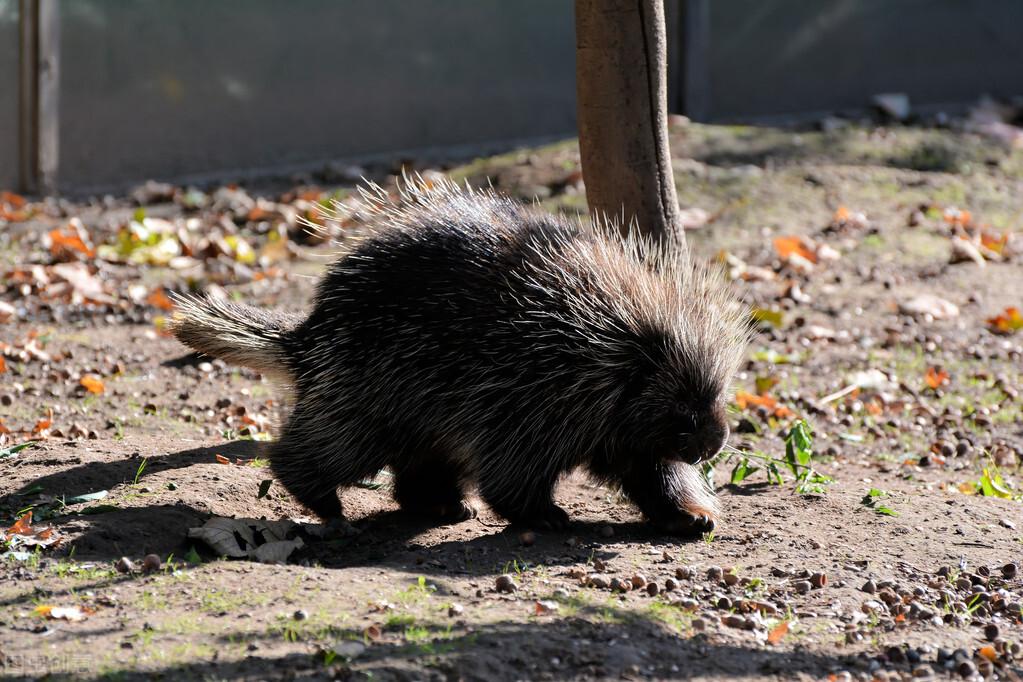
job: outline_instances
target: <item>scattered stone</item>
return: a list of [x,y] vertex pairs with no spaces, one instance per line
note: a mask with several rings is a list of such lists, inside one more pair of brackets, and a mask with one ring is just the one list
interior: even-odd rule
[[496,578],[495,587],[498,592],[507,593],[512,593],[516,591],[518,586],[510,575],[504,574]]
[[647,583],[646,577],[643,575],[638,573],[633,575],[631,579],[632,587],[638,589],[643,588]]
[[527,547],[531,546],[535,544],[536,538],[536,533],[530,530],[526,530],[519,534],[519,543],[523,546]]
[[542,601],[536,601],[534,605],[534,611],[535,615],[547,615],[559,611],[559,604],[554,601],[548,601],[544,600]]
[[159,556],[155,554],[149,554],[144,557],[142,565],[142,570],[147,573],[157,571],[161,568],[161,560]]
[[669,578],[665,580],[664,589],[667,592],[671,592],[675,590],[678,586],[675,580]]
[[632,588],[632,582],[618,578],[613,578],[610,584],[612,591],[623,593],[630,591]]
[[646,584],[646,590],[648,594],[652,597],[657,596],[660,590],[658,584],[652,581]]
[[812,582],[805,580],[800,580],[793,583],[793,587],[797,593],[804,594],[810,592],[813,587]]
[[115,569],[120,573],[127,574],[135,571],[134,563],[128,557],[120,557],[115,563]]
[[1000,631],[999,627],[994,623],[988,623],[984,628],[984,634],[988,641],[995,641],[999,637]]
[[309,615],[307,611],[303,609],[297,609],[292,615],[293,620],[298,621],[302,621],[307,620]]
[[867,580],[861,588],[861,592],[862,591],[869,594],[873,594],[877,592],[877,587],[876,583],[872,580]]
[[1013,579],[1018,573],[1018,565],[1015,563],[1008,563],[1001,568],[1001,572],[1004,578],[1009,579]]
[[706,575],[708,579],[714,581],[720,581],[724,574],[723,570],[717,566],[712,566],[708,568]]
[[592,574],[586,580],[586,584],[597,589],[607,589],[611,583],[607,576],[600,574]]
[[899,309],[903,314],[915,316],[929,316],[933,319],[938,320],[953,319],[959,315],[959,310],[957,306],[949,301],[932,294],[921,294],[911,299],[899,303]]
[[464,607],[460,604],[454,603],[449,606],[448,611],[448,616],[453,618],[461,616],[464,611]]

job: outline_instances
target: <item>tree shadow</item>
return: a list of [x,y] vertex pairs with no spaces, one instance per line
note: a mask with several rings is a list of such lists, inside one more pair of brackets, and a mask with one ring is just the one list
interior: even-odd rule
[[289,636],[295,641],[307,643],[310,653],[258,654],[280,644],[281,633],[262,631],[228,631],[214,638],[223,645],[245,643],[253,653],[240,661],[192,661],[155,668],[128,667],[110,672],[117,679],[270,679],[477,680],[568,679],[653,679],[676,680],[712,677],[745,677],[779,675],[788,680],[805,675],[818,679],[841,669],[856,670],[867,662],[849,655],[808,652],[799,648],[767,647],[710,636],[694,631],[691,616],[674,607],[664,607],[680,614],[670,624],[649,611],[626,610],[613,605],[574,606],[569,614],[539,617],[526,622],[505,621],[467,626],[461,623],[429,623],[385,627],[374,641],[358,629],[330,628],[313,633],[295,629]]

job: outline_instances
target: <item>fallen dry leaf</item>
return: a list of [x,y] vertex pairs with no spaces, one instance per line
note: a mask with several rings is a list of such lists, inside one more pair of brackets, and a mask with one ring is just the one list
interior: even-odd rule
[[146,298],[146,302],[150,305],[163,310],[169,311],[173,310],[175,306],[169,297],[167,296],[162,288],[157,288]]
[[53,412],[52,408],[49,408],[47,412],[47,417],[42,419],[38,420],[32,430],[32,434],[35,435],[45,436],[47,431],[51,428]]
[[789,621],[783,621],[771,629],[767,637],[767,641],[769,644],[776,645],[783,639],[788,632],[789,628]]
[[35,608],[35,613],[40,616],[51,619],[60,619],[74,622],[86,620],[87,616],[93,614],[94,610],[77,606],[69,607],[59,607],[48,605],[40,605]]
[[778,418],[785,418],[794,416],[794,412],[787,407],[779,405],[776,399],[766,394],[760,395],[756,395],[743,391],[737,391],[735,395],[735,401],[737,405],[741,410],[745,410],[751,407],[761,407],[769,411],[774,416]]
[[926,371],[925,376],[925,380],[928,386],[932,389],[936,389],[948,383],[950,376],[946,370],[933,367],[929,367]]
[[59,257],[66,253],[80,254],[90,258],[95,257],[95,250],[88,244],[84,238],[73,229],[69,229],[66,231],[55,229],[48,232],[48,237],[50,244],[50,253],[55,257]]
[[215,456],[217,463],[222,464],[227,464],[227,465],[231,464],[230,459],[218,453]]
[[91,393],[96,394],[102,394],[105,389],[104,382],[98,377],[94,375],[84,375],[80,380],[80,384]]
[[987,324],[989,328],[993,333],[1006,335],[1011,334],[1023,328],[1023,317],[1017,307],[1007,307],[1003,312],[993,317],[987,319]]
[[784,260],[790,260],[793,255],[797,255],[815,265],[818,261],[816,250],[809,246],[804,238],[799,236],[783,236],[774,238],[773,243],[775,249],[780,258]]

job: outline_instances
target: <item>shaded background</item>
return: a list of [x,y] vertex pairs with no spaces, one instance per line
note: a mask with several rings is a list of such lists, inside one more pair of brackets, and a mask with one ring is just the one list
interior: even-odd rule
[[[573,13],[571,0],[418,0],[297,0],[287,3],[259,0],[0,0],[0,169],[0,188],[29,184],[18,174],[18,111],[19,9],[56,2],[60,73],[55,132],[59,146],[58,185],[63,191],[121,187],[150,177],[179,180],[312,167],[331,159],[360,159],[428,151],[465,155],[575,134]],[[864,110],[877,92],[903,92],[917,105],[960,107],[985,94],[1007,97],[1023,93],[1023,43],[1016,35],[1023,24],[1023,4],[1015,0],[830,0],[668,0],[670,108],[701,120],[744,121]]]

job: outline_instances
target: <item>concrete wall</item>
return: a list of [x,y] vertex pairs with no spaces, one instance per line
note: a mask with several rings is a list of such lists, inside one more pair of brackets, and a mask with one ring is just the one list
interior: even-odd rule
[[18,50],[18,0],[0,0],[0,189],[14,189],[18,182]]
[[103,186],[152,177],[170,177],[303,163],[323,159],[572,133],[574,129],[574,55],[572,2],[568,0],[415,0],[292,0],[286,4],[273,0],[62,0],[61,8],[60,183],[63,187]]
[[1008,0],[710,0],[710,47],[711,119],[746,118],[767,115],[865,107],[874,93],[905,92],[915,104],[972,103],[982,94],[1023,95],[1023,1]]

